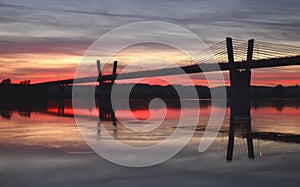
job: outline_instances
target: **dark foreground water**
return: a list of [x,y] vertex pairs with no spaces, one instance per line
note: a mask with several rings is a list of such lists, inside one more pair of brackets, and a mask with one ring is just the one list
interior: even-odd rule
[[[40,102],[36,103],[23,102],[1,104],[0,129],[0,187],[15,186],[114,186],[247,186],[298,186],[300,182],[299,174],[300,170],[300,102],[293,100],[275,100],[253,101],[251,109],[251,132],[243,132],[248,128],[240,127],[236,130],[232,161],[226,161],[228,145],[229,123],[229,108],[226,108],[226,115],[220,131],[212,146],[203,153],[198,152],[199,143],[205,129],[212,108],[209,100],[203,100],[201,104],[200,112],[201,116],[194,136],[185,148],[173,158],[159,165],[143,168],[130,168],[116,165],[105,160],[92,151],[82,138],[74,119],[72,106],[70,101],[65,101],[63,105],[55,101]],[[168,105],[167,114],[163,126],[153,133],[133,133],[120,124],[118,118],[130,125],[147,125],[148,122],[139,124],[128,118],[126,109],[120,107],[115,110],[115,120],[108,110],[102,115],[103,127],[107,129],[113,137],[134,146],[147,146],[155,144],[168,137],[177,125],[180,108],[176,105]],[[150,115],[144,100],[133,101],[132,114],[141,121],[147,119]],[[81,118],[97,118],[98,110],[83,105],[79,110]],[[254,159],[248,158],[247,135],[251,134],[253,143]],[[101,132],[95,130],[94,138],[98,138],[101,142]],[[158,107],[154,109],[157,116],[163,109]],[[187,108],[192,111],[198,109],[192,108]],[[186,128],[187,132],[193,129]]]

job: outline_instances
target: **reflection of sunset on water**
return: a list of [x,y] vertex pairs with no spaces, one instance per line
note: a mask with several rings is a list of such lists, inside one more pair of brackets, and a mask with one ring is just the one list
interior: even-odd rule
[[[55,102],[50,104],[45,111],[35,112],[29,112],[25,117],[22,112],[12,111],[10,120],[4,118],[0,118],[2,127],[0,130],[0,142],[5,145],[12,144],[19,146],[23,145],[63,149],[75,149],[79,148],[86,149],[85,144],[79,133],[73,117],[73,110],[70,102],[65,102],[64,113],[60,114]],[[111,122],[106,120],[102,121],[103,126],[111,133],[123,141],[135,146],[151,145],[156,144],[172,133],[178,121],[181,111],[179,107],[168,108],[164,123],[157,129],[151,133],[134,133],[119,123],[118,119],[122,119],[130,126],[143,126],[152,121],[145,121],[150,117],[150,111],[146,108],[147,104],[139,105],[135,104],[136,108],[128,111],[118,107],[115,111],[117,125],[115,127]],[[290,102],[284,101],[280,107],[271,102],[257,106],[251,108],[252,122],[252,132],[272,132],[297,134],[300,130],[298,123],[300,119],[297,114],[299,114],[300,107]],[[197,129],[205,130],[212,108],[209,101],[203,100],[199,112],[200,117]],[[87,107],[83,107],[77,110],[80,117],[93,119],[97,121],[99,113],[99,107],[94,109]],[[227,131],[229,118],[229,108],[227,108],[224,123],[221,131]],[[152,120],[162,118],[158,115],[165,109],[159,108],[154,108],[156,116],[151,116]],[[128,112],[132,112],[134,119],[128,117]],[[184,108],[189,111],[198,110],[193,108]],[[203,134],[200,131],[195,134]],[[97,124],[91,124],[96,127]],[[216,107],[216,111],[220,110]]]

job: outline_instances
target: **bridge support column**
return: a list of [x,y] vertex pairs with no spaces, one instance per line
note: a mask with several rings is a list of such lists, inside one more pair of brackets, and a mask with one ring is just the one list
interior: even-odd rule
[[230,74],[230,81],[231,85],[230,90],[230,95],[231,113],[232,115],[245,116],[250,116],[250,101],[251,97],[250,92],[251,70],[243,70],[239,71],[237,70],[233,70]]
[[[247,139],[248,153],[249,158],[254,158],[253,143],[251,133],[250,105],[251,97],[250,88],[251,76],[251,72],[248,68],[240,70],[235,69],[234,62],[234,57],[232,39],[230,38],[226,38],[228,56],[230,79],[230,126],[228,143],[227,156],[227,160],[231,161],[233,156],[234,138],[235,134],[238,133],[242,135],[246,135]],[[248,47],[247,60],[250,61],[252,60],[253,48],[253,40],[248,40]]]
[[[97,80],[99,84],[98,91],[96,89],[96,93],[98,94],[97,98],[99,98],[98,104],[99,106],[99,120],[97,125],[99,130],[100,128],[102,120],[103,121],[111,120],[113,125],[116,125],[115,113],[112,107],[111,94],[112,87],[114,83],[117,73],[117,61],[114,61],[112,72],[112,76],[113,75],[111,80],[103,80],[102,76],[101,65],[99,60],[97,60],[98,79]],[[98,136],[100,132],[101,131],[98,131]]]

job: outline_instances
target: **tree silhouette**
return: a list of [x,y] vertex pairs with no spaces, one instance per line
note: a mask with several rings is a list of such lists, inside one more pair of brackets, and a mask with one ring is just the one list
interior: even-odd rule
[[2,82],[0,84],[2,85],[6,85],[11,84],[11,79],[6,79],[2,80]]
[[21,81],[20,84],[23,85],[29,85],[30,84],[30,80],[23,80],[25,81]]

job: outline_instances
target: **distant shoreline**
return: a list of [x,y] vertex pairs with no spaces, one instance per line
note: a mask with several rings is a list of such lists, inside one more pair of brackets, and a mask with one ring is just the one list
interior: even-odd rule
[[[23,98],[30,99],[72,99],[72,86],[68,86],[60,87],[56,85],[31,85],[9,84],[5,85],[1,84],[0,87],[0,100],[13,99]],[[179,97],[176,91],[173,86],[162,86],[158,85],[138,84],[134,85],[132,84],[116,84],[121,90],[127,90],[133,87],[130,94],[130,99],[140,99],[138,98],[146,99],[153,98],[178,99]],[[289,86],[287,87],[279,85],[274,87],[260,86],[251,86],[251,98],[300,98],[300,86]],[[195,87],[191,86],[184,86],[176,85],[176,89],[182,90],[186,93],[185,98],[189,99],[210,99],[211,95],[210,90],[216,90],[225,87],[216,87],[211,89],[206,86],[195,86],[198,94],[198,98],[195,97],[188,94]],[[100,87],[98,85],[95,89],[95,98],[103,97],[107,97],[110,93],[111,87],[107,86]],[[92,86],[77,86],[82,90],[91,89],[95,88]],[[226,86],[227,96],[228,98],[230,95],[230,87]],[[122,98],[122,93],[118,93],[117,96]]]

